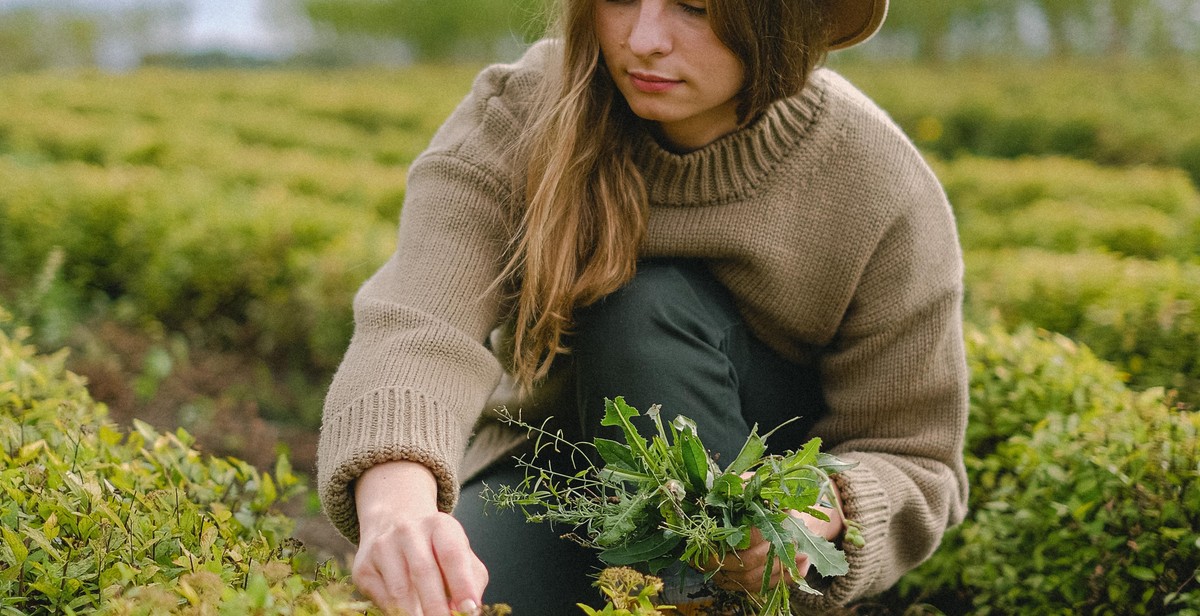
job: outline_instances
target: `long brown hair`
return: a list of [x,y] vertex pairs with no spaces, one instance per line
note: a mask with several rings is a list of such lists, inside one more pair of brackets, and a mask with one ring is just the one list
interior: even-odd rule
[[[546,76],[531,123],[516,146],[522,171],[515,182],[527,201],[507,264],[497,282],[515,288],[512,371],[525,389],[546,375],[555,356],[564,352],[574,309],[594,302],[624,285],[635,273],[638,250],[647,227],[648,209],[645,181],[632,159],[633,133],[640,121],[629,109],[604,67],[595,31],[594,0],[559,0],[558,23],[561,57],[560,71]],[[741,124],[753,120],[773,102],[798,92],[825,54],[827,35],[819,0],[708,0],[709,20],[718,38],[742,60],[746,76],[737,111]]]

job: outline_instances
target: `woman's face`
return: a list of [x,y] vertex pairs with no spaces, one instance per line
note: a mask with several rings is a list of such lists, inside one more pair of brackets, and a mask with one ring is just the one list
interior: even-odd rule
[[699,148],[736,129],[738,98],[744,79],[743,63],[718,38],[710,26],[707,11],[708,0],[595,0],[596,28],[602,55],[613,80],[635,114],[644,119],[656,122],[669,145],[677,150],[688,151]]

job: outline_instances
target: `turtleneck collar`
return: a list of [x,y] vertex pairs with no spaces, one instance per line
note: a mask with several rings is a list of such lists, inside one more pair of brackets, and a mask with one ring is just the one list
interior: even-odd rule
[[806,137],[820,116],[824,106],[827,83],[821,71],[814,71],[804,89],[797,95],[776,102],[748,126],[726,135],[695,151],[678,154],[663,148],[647,130],[638,136],[633,159],[644,175],[650,203],[654,205],[683,206],[714,205],[752,197],[765,177],[771,174]]

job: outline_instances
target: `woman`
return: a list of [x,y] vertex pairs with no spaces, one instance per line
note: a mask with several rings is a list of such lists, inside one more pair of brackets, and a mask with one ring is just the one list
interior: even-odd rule
[[[850,574],[823,582],[824,596],[797,599],[819,610],[883,590],[933,551],[947,526],[963,518],[966,488],[961,449],[966,416],[966,372],[961,339],[961,260],[951,213],[937,181],[909,142],[881,111],[835,73],[815,69],[827,50],[849,46],[873,34],[887,9],[884,0],[566,0],[560,19],[561,38],[536,44],[517,64],[489,67],[411,169],[396,253],[355,297],[356,332],[327,398],[319,451],[318,485],[328,517],[359,547],[353,578],[366,595],[415,616],[438,616],[492,601],[510,602],[518,614],[558,615],[599,597],[587,588],[596,562],[546,529],[480,510],[476,484],[458,488],[480,466],[492,484],[518,477],[502,460],[513,445],[479,415],[501,378],[533,393],[555,416],[577,418],[585,437],[595,433],[603,398],[622,395],[637,407],[654,403],[694,418],[707,445],[728,457],[755,423],[768,428],[800,415],[770,442],[779,451],[820,435],[827,449],[858,466],[835,479],[845,515],[862,527],[866,546],[845,545]],[[766,554],[760,543],[716,577],[725,586],[755,583]],[[804,518],[809,527],[835,541],[846,527],[835,514],[828,522]],[[489,333],[504,323],[511,335],[505,344],[488,344]],[[565,379],[571,405],[548,393]],[[473,432],[469,462],[462,455]]]

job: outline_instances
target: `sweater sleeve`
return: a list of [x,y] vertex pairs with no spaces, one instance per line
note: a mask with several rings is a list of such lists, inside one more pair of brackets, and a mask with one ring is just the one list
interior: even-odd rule
[[357,542],[358,530],[352,483],[369,467],[395,459],[422,462],[433,471],[439,486],[438,505],[449,512],[458,495],[458,464],[477,414],[502,374],[498,362],[482,342],[498,319],[499,299],[492,284],[499,272],[504,244],[495,231],[504,228],[497,201],[506,188],[478,168],[448,155],[422,157],[412,168],[395,255],[360,288],[354,302],[355,333],[327,394],[318,448],[318,489],[327,517],[347,538]]
[[962,520],[966,508],[967,482],[962,453],[968,406],[968,380],[961,326],[962,264],[952,213],[935,179],[927,173],[907,195],[916,202],[899,207],[884,226],[862,273],[839,331],[821,362],[822,380],[829,412],[814,428],[834,453],[858,466],[836,477],[847,518],[863,524],[864,547],[843,546],[850,564],[849,575],[833,579],[824,597],[800,596],[801,602],[827,607],[884,591],[936,549],[946,528]]
[[521,65],[497,65],[482,72],[472,89],[410,169],[395,254],[362,287],[354,299],[355,332],[326,397],[318,448],[318,489],[327,518],[351,541],[359,540],[353,483],[367,468],[393,459],[422,462],[434,472],[439,488],[438,505],[449,512],[457,501],[460,460],[478,414],[503,372],[484,342],[501,317],[501,291],[494,283],[502,268],[512,228],[510,144],[520,129],[519,114],[538,75],[531,51]]

